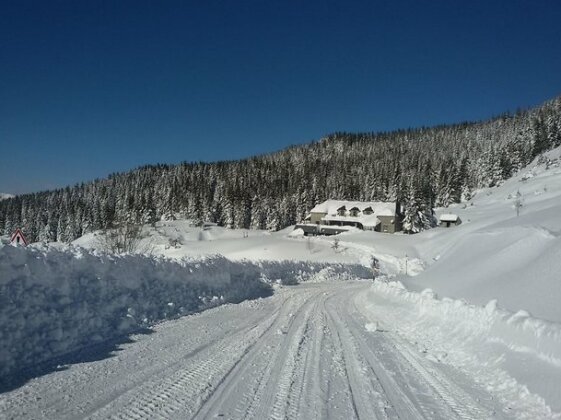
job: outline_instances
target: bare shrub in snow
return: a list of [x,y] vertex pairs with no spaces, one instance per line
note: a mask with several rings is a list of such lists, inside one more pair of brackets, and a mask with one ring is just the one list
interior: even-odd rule
[[143,242],[144,237],[142,234],[142,226],[137,224],[127,223],[123,223],[112,229],[105,229],[98,238],[98,243],[103,251],[115,254],[132,253],[144,253],[151,254],[151,249],[149,243]]

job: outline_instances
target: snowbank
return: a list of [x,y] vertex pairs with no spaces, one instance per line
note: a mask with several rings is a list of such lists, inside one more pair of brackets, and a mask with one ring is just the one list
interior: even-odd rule
[[372,272],[367,268],[359,264],[329,263],[315,263],[300,261],[294,261],[287,260],[283,261],[260,261],[256,263],[260,268],[264,280],[268,282],[275,282],[287,285],[291,285],[303,282],[315,282],[339,280],[356,280],[356,278],[371,278]]
[[245,261],[233,262],[221,256],[207,256],[174,260],[137,255],[113,256],[77,247],[52,248],[46,249],[39,247],[19,248],[5,246],[0,248],[0,375],[4,375],[90,345],[124,335],[160,320],[172,318],[227,302],[235,302],[271,294],[269,283],[294,284],[305,281],[343,280],[370,276],[369,270],[361,265],[351,264],[312,263],[293,261]]
[[235,302],[270,294],[270,287],[262,281],[258,266],[246,262],[234,263],[220,256],[177,261],[161,258],[157,259],[139,255],[113,256],[93,253],[78,247],[65,251],[53,249],[46,251],[5,246],[0,248],[0,375],[4,375],[89,345],[131,332],[156,321],[177,316],[225,302]]
[[487,388],[491,389],[512,407],[514,415],[517,411],[533,413],[533,418],[558,418],[551,410],[561,411],[561,389],[559,385],[561,378],[561,325],[534,318],[524,311],[512,313],[498,307],[496,299],[483,306],[470,305],[465,301],[446,298],[440,299],[429,288],[419,293],[408,291],[399,281],[387,283],[376,281],[367,295],[360,297],[360,305],[370,319],[381,322],[384,330],[396,332],[410,342],[416,343],[422,353],[432,361],[450,364],[467,372]]
[[[516,220],[486,228],[474,231],[468,231],[453,245],[442,252],[440,259],[427,270],[414,279],[410,279],[405,283],[409,288],[419,291],[425,288],[431,288],[441,295],[452,297],[460,297],[478,305],[484,305],[490,300],[497,298],[502,306],[512,311],[523,309],[530,312],[537,317],[557,322],[561,321],[559,274],[561,258],[561,237],[551,231],[546,222],[559,217],[559,206],[550,212],[532,212],[531,219],[522,216]],[[539,220],[541,225],[533,224]]]

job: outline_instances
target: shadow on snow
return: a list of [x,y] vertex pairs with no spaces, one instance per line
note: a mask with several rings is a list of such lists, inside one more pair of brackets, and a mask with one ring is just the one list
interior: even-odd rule
[[123,350],[123,345],[134,343],[133,335],[148,335],[155,332],[148,328],[142,328],[132,332],[125,336],[116,337],[99,343],[93,343],[90,345],[54,358],[31,367],[24,368],[8,376],[0,377],[0,394],[12,391],[24,385],[29,381],[52,373],[67,370],[72,364],[86,363],[98,361],[113,357],[119,352]]

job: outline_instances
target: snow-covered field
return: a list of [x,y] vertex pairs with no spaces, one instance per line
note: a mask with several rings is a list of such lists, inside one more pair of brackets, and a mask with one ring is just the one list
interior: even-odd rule
[[[98,254],[99,239],[92,233],[74,242],[83,249],[54,244],[49,252],[37,244],[34,250],[0,249],[2,368],[8,371],[43,361],[40,373],[29,371],[0,394],[0,417],[27,418],[269,418],[560,418],[561,406],[561,227],[561,150],[554,150],[500,187],[479,191],[472,201],[440,212],[458,214],[464,223],[454,228],[438,228],[415,235],[351,232],[339,235],[336,247],[333,237],[306,238],[289,229],[276,233],[195,227],[185,220],[163,221],[144,229],[143,249],[152,255],[111,257]],[[106,340],[160,320],[266,293],[262,280],[274,288],[273,296],[213,308],[200,313],[154,325],[148,334],[132,335],[129,343],[98,347]],[[385,276],[376,282],[361,280],[370,276],[369,265],[373,255],[380,260]],[[523,204],[517,217],[514,202],[518,199]],[[232,280],[243,276],[243,290]],[[47,365],[53,355],[59,368]]]

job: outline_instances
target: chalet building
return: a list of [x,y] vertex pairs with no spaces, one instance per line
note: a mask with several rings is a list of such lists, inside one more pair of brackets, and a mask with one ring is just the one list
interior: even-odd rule
[[394,233],[402,229],[402,218],[401,207],[399,203],[387,202],[362,202],[331,200],[327,200],[313,208],[302,224],[295,227],[303,229],[305,234],[322,234],[326,235],[335,234],[347,231],[351,228],[381,232]]
[[455,214],[442,214],[439,219],[439,225],[442,227],[446,227],[448,228],[452,226],[456,226],[461,224],[462,222],[459,216]]

